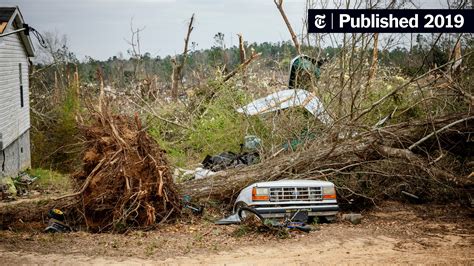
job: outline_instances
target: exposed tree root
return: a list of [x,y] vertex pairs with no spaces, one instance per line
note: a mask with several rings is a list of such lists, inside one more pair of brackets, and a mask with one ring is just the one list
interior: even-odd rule
[[121,230],[131,227],[142,227],[151,226],[167,217],[170,212],[179,213],[180,206],[178,193],[173,182],[169,166],[163,152],[144,130],[138,117],[112,116],[104,107],[102,113],[97,115],[96,122],[83,128],[86,146],[83,159],[84,163],[83,170],[73,177],[83,186],[78,193],[82,200],[81,205],[87,227],[92,231],[115,230]]

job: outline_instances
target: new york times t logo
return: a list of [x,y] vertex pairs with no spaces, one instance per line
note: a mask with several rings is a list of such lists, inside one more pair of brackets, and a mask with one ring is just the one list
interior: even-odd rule
[[326,17],[325,13],[324,15],[315,15],[315,20],[314,24],[316,28],[321,29],[323,29],[326,25],[326,20],[325,22]]
[[370,9],[366,10],[362,9],[308,9],[308,33],[474,33],[474,9]]

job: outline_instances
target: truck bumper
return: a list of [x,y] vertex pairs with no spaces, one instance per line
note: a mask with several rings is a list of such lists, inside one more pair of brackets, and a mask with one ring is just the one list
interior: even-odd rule
[[338,204],[322,204],[320,205],[308,205],[300,206],[296,205],[286,206],[275,206],[255,205],[251,206],[261,214],[265,218],[276,218],[285,217],[289,213],[293,213],[299,211],[303,211],[308,213],[308,216],[333,216],[337,214],[339,210]]

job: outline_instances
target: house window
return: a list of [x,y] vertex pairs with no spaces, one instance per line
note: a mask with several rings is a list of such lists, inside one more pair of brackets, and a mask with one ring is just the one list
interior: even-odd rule
[[23,87],[22,70],[22,65],[23,64],[19,63],[19,74],[20,90],[20,103],[21,107],[24,107],[24,98]]

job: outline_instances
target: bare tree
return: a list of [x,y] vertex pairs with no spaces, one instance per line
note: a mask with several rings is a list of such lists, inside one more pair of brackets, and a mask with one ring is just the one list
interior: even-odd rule
[[237,34],[239,39],[239,51],[241,64],[245,62],[246,58],[246,51],[244,45],[243,37],[242,33],[238,33],[240,34]]
[[[247,59],[246,54],[245,46],[244,44],[243,37],[242,33],[238,34],[237,33],[239,40],[239,47],[240,63],[243,64],[244,64]],[[245,68],[245,66],[242,70],[243,77],[242,81],[244,85],[245,87],[247,83],[247,78]]]
[[301,54],[301,50],[299,41],[298,40],[297,36],[294,31],[285,12],[283,8],[283,0],[274,0],[274,2],[282,17],[289,31],[294,44],[298,54]]
[[194,15],[195,14],[192,14],[188,27],[187,33],[184,42],[184,47],[183,52],[181,55],[181,59],[177,58],[173,58],[172,61],[173,66],[171,79],[172,81],[172,85],[171,92],[173,100],[175,101],[178,99],[179,91],[179,83],[181,82],[182,78],[182,70],[186,62],[188,50],[188,46],[190,35],[193,29]]
[[237,67],[229,73],[223,78],[223,82],[225,82],[231,78],[240,71],[244,70],[253,60],[261,56],[261,53],[255,53],[255,52],[252,48],[252,52],[250,58],[247,59]]
[[142,59],[140,39],[140,32],[144,30],[145,28],[146,27],[138,28],[134,29],[133,24],[133,17],[130,21],[131,40],[126,40],[126,41],[131,47],[132,48],[128,51],[131,57],[135,60],[136,60],[134,66],[134,71],[135,77],[138,77],[141,67],[141,59]]
[[368,87],[369,87],[372,80],[375,76],[377,68],[378,56],[378,45],[379,35],[378,33],[374,33],[374,40],[373,47],[372,60],[368,75]]

